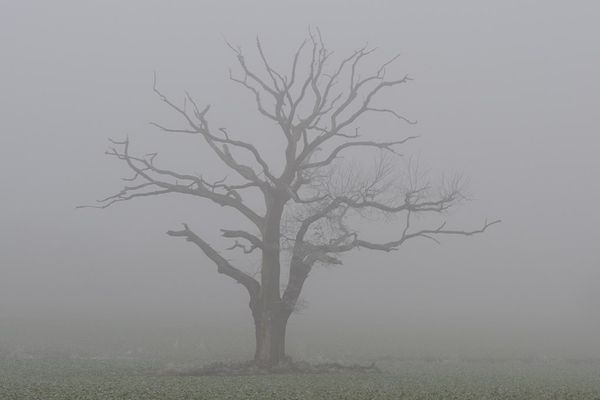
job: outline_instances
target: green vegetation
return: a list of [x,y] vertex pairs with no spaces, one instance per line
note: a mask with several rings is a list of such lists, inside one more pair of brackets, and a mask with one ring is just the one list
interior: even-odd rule
[[0,359],[0,399],[5,400],[130,399],[174,399],[433,399],[600,399],[600,362],[543,362],[501,361],[455,361],[441,362],[409,361],[379,362],[385,372],[368,374],[276,375],[234,377],[181,377],[163,376],[158,373],[164,364],[157,361],[47,358],[43,359]]

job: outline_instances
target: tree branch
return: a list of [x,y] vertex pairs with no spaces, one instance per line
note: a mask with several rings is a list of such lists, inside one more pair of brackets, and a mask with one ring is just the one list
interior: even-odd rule
[[[126,186],[118,193],[100,200],[101,205],[95,208],[105,208],[115,203],[141,197],[171,193],[178,193],[191,195],[208,199],[217,204],[233,208],[240,212],[262,230],[264,222],[263,218],[243,203],[240,195],[235,191],[235,187],[241,188],[248,187],[251,183],[232,187],[220,184],[207,184],[202,178],[191,175],[178,173],[173,171],[157,168],[154,164],[155,153],[149,158],[134,157],[129,154],[129,139],[121,142],[112,141],[113,144],[123,146],[123,150],[119,151],[113,146],[107,154],[125,162],[128,167],[134,172],[136,178],[143,179],[144,183],[133,186]],[[155,175],[171,177],[175,179],[175,183],[169,182],[156,178]],[[226,194],[218,193],[214,190],[221,187],[226,190]],[[155,188],[158,190],[139,192],[150,188]],[[186,185],[179,183],[180,180],[186,181]]]
[[411,233],[407,233],[407,228],[405,230],[400,238],[396,240],[383,243],[376,243],[363,240],[356,238],[352,241],[344,245],[336,246],[320,246],[322,251],[335,253],[346,252],[359,247],[366,248],[372,250],[376,250],[388,252],[396,250],[405,242],[410,239],[421,237],[436,241],[436,244],[440,242],[431,235],[453,235],[470,236],[485,232],[490,226],[500,223],[502,220],[496,220],[492,222],[487,222],[487,219],[481,228],[469,231],[459,230],[450,230],[444,229],[445,225],[445,222],[435,229],[427,229],[421,230]]
[[242,230],[231,230],[221,229],[222,236],[226,238],[241,238],[247,240],[252,246],[254,248],[264,249],[264,243],[259,238],[254,235]]
[[[243,165],[236,161],[227,147],[229,145],[244,149],[251,153],[256,161],[261,167],[264,173],[272,182],[276,179],[270,172],[268,165],[254,145],[243,141],[230,139],[225,130],[225,138],[214,135],[210,131],[209,126],[205,117],[211,105],[206,106],[203,110],[199,110],[196,103],[190,95],[186,93],[186,98],[193,105],[194,115],[197,121],[194,121],[184,108],[179,107],[175,104],[157,88],[155,75],[153,90],[161,99],[165,103],[179,114],[183,116],[191,129],[173,129],[167,128],[157,123],[151,122],[152,125],[166,132],[198,134],[202,135],[211,148],[224,163],[245,178],[255,183],[263,189],[267,188],[266,182],[262,181],[251,168]],[[218,147],[217,143],[223,144],[222,148]]]
[[206,242],[189,229],[188,225],[183,224],[184,228],[183,230],[175,231],[168,231],[167,235],[174,237],[184,237],[186,240],[195,244],[217,265],[218,272],[227,276],[228,276],[244,286],[250,295],[251,300],[251,304],[256,302],[260,289],[260,284],[254,278],[233,266]]
[[300,169],[307,169],[321,167],[328,165],[335,160],[336,157],[341,151],[350,147],[374,147],[387,150],[393,153],[396,153],[392,146],[403,144],[412,139],[416,139],[416,136],[411,136],[402,140],[389,142],[360,141],[356,142],[347,142],[340,145],[335,148],[326,159],[317,162],[304,164],[300,165]]

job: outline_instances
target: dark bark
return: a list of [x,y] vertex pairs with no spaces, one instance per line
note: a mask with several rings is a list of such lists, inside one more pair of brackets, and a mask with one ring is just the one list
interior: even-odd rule
[[261,287],[257,304],[252,311],[255,325],[256,344],[255,361],[258,365],[268,367],[276,365],[285,359],[285,336],[287,322],[289,315],[281,300],[280,285],[280,275],[281,269],[280,256],[281,221],[285,203],[288,199],[281,193],[274,192],[266,196],[267,210],[262,234],[264,246],[262,251]]
[[256,314],[254,320],[255,325],[256,345],[254,360],[257,365],[263,367],[269,367],[274,366],[286,360],[285,349],[285,345],[286,329],[289,315],[280,312],[276,313],[265,312]]

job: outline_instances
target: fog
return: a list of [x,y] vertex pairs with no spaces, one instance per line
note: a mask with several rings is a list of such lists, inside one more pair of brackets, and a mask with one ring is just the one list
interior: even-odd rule
[[[592,1],[370,1],[270,1],[133,1],[4,1],[0,6],[0,170],[0,346],[126,350],[169,353],[181,346],[216,357],[228,355],[242,359],[253,352],[254,338],[247,296],[242,287],[221,274],[196,246],[164,234],[186,222],[221,251],[231,244],[221,239],[219,228],[236,229],[239,219],[226,209],[186,196],[149,197],[120,203],[103,210],[75,208],[119,191],[127,168],[104,154],[110,139],[130,138],[137,155],[158,151],[161,164],[216,180],[229,174],[196,136],[167,134],[149,125],[149,120],[176,126],[178,119],[152,92],[154,70],[161,90],[179,102],[188,90],[201,105],[211,104],[210,124],[244,134],[272,159],[281,161],[283,138],[257,114],[253,96],[229,80],[229,68],[239,73],[236,57],[223,40],[241,46],[252,65],[261,65],[254,43],[257,33],[274,66],[287,69],[298,45],[308,35],[308,26],[320,28],[328,48],[339,58],[366,44],[379,48],[373,60],[380,64],[399,52],[400,57],[389,73],[415,78],[409,84],[385,94],[385,102],[419,124],[395,124],[373,118],[368,136],[393,126],[400,136],[419,135],[400,151],[415,158],[435,176],[458,172],[467,178],[470,198],[445,217],[452,228],[476,229],[487,219],[503,219],[483,234],[470,237],[441,237],[441,246],[426,240],[409,241],[394,253],[359,251],[343,256],[344,265],[313,268],[302,295],[307,305],[290,320],[288,350],[293,357],[374,356],[489,356],[600,357],[600,262],[598,254],[600,143],[598,138],[600,5]],[[376,227],[380,233],[392,235],[399,230],[393,222]],[[258,266],[251,261],[242,268],[253,271]]]

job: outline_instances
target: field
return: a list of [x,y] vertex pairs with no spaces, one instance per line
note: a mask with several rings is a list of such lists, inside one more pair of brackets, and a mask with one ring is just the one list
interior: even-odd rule
[[600,399],[600,362],[540,361],[451,361],[388,360],[377,363],[385,372],[365,374],[282,375],[237,377],[181,377],[165,376],[158,373],[165,365],[160,361],[49,358],[39,359],[0,359],[0,400],[130,399],[174,399],[381,399]]

